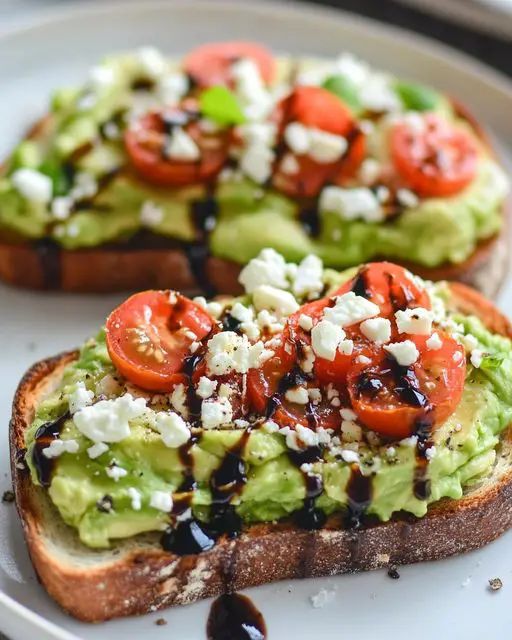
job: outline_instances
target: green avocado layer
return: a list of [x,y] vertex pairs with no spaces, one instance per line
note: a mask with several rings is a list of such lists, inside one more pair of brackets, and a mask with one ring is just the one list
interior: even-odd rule
[[[425,501],[414,496],[413,483],[416,462],[414,441],[410,439],[392,443],[362,443],[359,448],[360,466],[363,475],[371,478],[372,494],[368,512],[385,521],[394,513],[403,510],[420,517],[426,514],[428,504],[444,497],[458,499],[465,489],[488,475],[492,471],[501,432],[512,422],[512,356],[510,339],[489,333],[475,317],[454,316],[464,334],[472,334],[486,354],[478,370],[469,364],[462,400],[453,415],[433,433],[435,452],[428,466],[427,476],[431,484],[431,496]],[[116,538],[125,538],[138,533],[165,529],[169,523],[169,515],[148,505],[153,491],[176,492],[184,477],[184,468],[178,450],[164,446],[160,437],[142,417],[131,421],[131,434],[93,461],[85,451],[92,444],[77,429],[72,420],[67,420],[61,434],[62,439],[75,439],[80,444],[78,453],[65,453],[55,460],[49,495],[65,522],[77,529],[81,541],[91,547],[105,547]],[[247,482],[234,501],[237,511],[245,523],[271,521],[287,516],[301,507],[305,496],[304,474],[291,462],[283,435],[256,428],[250,435],[243,454],[247,469]],[[98,383],[110,397],[117,397],[125,390],[114,380],[115,372],[107,352],[103,332],[85,344],[78,360],[67,368],[60,388],[40,404],[26,439],[28,449],[27,458],[34,483],[40,483],[33,462],[34,434],[41,425],[64,414],[68,408],[68,399],[78,382],[84,382],[87,388],[98,391]],[[207,520],[211,503],[210,476],[220,465],[226,453],[242,436],[243,430],[233,429],[201,431],[190,450],[193,461],[193,475],[197,483],[191,505],[196,518]],[[322,461],[313,464],[313,471],[323,478],[323,490],[315,504],[326,513],[344,511],[347,506],[347,484],[351,472],[350,465],[325,450]],[[116,482],[105,471],[113,461],[129,472]],[[141,494],[141,510],[134,510],[128,488],[136,488]],[[108,514],[96,506],[106,495],[112,500],[113,508]],[[157,411],[161,399],[155,397],[152,406]],[[437,290],[446,295],[440,284]]]
[[[63,248],[71,250],[125,242],[142,230],[179,242],[191,242],[203,237],[194,224],[191,202],[204,200],[207,196],[204,186],[179,189],[155,188],[136,178],[131,171],[126,171],[127,159],[122,139],[123,114],[145,100],[149,108],[156,98],[152,92],[133,89],[133,83],[141,78],[141,67],[136,57],[127,55],[109,58],[102,66],[113,71],[115,82],[101,89],[89,105],[87,88],[59,90],[52,100],[51,126],[37,141],[23,141],[7,163],[7,174],[0,178],[0,233],[16,242],[50,237]],[[467,188],[453,197],[424,199],[403,209],[399,215],[378,223],[344,219],[334,212],[319,211],[319,234],[308,233],[299,218],[302,205],[246,178],[228,177],[217,185],[215,196],[218,206],[216,223],[207,240],[213,255],[244,264],[266,247],[274,247],[288,260],[299,260],[311,253],[319,255],[327,266],[342,268],[367,261],[377,256],[407,260],[430,267],[446,263],[460,263],[471,255],[478,242],[497,233],[502,225],[502,209],[507,189],[503,172],[485,148],[480,145],[477,177]],[[21,168],[35,169],[51,177],[54,197],[67,195],[72,188],[71,165],[74,173],[85,173],[102,183],[101,192],[90,201],[81,202],[79,209],[66,219],[54,218],[49,205],[27,200],[15,187],[11,179],[13,172]],[[394,80],[394,89],[404,111],[435,111],[465,127],[447,100],[430,88]],[[336,76],[326,79],[324,86],[341,97],[361,116],[357,94],[346,78]],[[382,151],[373,147],[386,147],[386,117],[374,122],[374,131],[369,136],[370,157],[381,160]],[[140,213],[147,202],[162,213],[148,222]],[[120,135],[107,138],[103,133],[106,123],[118,127]]]

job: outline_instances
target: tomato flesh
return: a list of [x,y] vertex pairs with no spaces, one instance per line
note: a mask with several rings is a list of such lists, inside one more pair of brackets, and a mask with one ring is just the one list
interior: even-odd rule
[[397,123],[392,129],[390,135],[391,156],[396,171],[407,186],[423,197],[440,197],[453,195],[461,191],[474,179],[477,170],[478,154],[477,146],[469,133],[452,125],[437,114],[430,113],[423,116],[424,127],[419,130],[404,122]]
[[125,146],[133,168],[145,180],[160,187],[181,186],[206,182],[214,178],[223,168],[228,155],[229,131],[209,134],[202,131],[197,121],[193,119],[183,127],[199,149],[200,155],[199,160],[183,161],[167,157],[164,152],[166,139],[167,139],[165,120],[188,121],[188,111],[180,109],[174,109],[146,114],[126,130],[124,138]]
[[182,371],[185,358],[189,355],[192,342],[203,340],[213,329],[213,320],[200,306],[178,293],[166,291],[147,291],[133,295],[110,314],[106,324],[106,339],[108,352],[116,369],[129,381],[146,390],[157,392],[169,392],[183,379]]
[[199,87],[207,87],[217,85],[232,85],[232,77],[231,66],[238,60],[245,58],[252,60],[257,66],[265,84],[271,84],[275,76],[275,61],[271,53],[263,45],[247,42],[232,41],[234,42],[208,43],[196,48],[185,57],[183,65],[186,72]]

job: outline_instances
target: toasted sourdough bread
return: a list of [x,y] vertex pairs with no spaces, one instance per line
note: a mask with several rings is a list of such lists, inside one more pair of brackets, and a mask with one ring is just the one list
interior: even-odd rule
[[[117,543],[110,551],[94,551],[82,545],[73,529],[64,524],[43,489],[35,486],[19,461],[24,448],[24,435],[31,423],[36,406],[42,397],[58,385],[65,366],[77,357],[77,352],[69,352],[38,363],[31,368],[20,383],[14,400],[10,434],[12,472],[17,504],[32,562],[41,581],[49,593],[66,611],[82,620],[94,622],[122,616],[147,613],[172,605],[189,603],[233,589],[239,589],[284,579],[332,575],[442,558],[481,547],[496,538],[512,525],[512,427],[504,433],[492,475],[469,490],[461,500],[443,500],[431,506],[426,516],[419,519],[409,515],[399,515],[388,522],[367,524],[356,530],[343,528],[341,516],[332,516],[325,527],[317,531],[301,530],[288,521],[247,526],[240,537],[232,540],[221,538],[211,550],[200,554],[180,557],[163,551],[158,543],[158,535],[145,535]],[[475,291],[455,282],[451,287],[455,307],[462,312],[479,316],[491,331],[512,337],[512,325],[492,304]]]
[[[34,289],[47,289],[83,293],[127,291],[151,288],[170,288],[190,293],[215,293],[238,294],[242,292],[237,277],[243,265],[205,253],[199,260],[194,260],[186,248],[178,246],[168,248],[132,247],[109,245],[87,249],[67,250],[52,244],[40,243],[15,244],[3,240],[0,234],[0,279],[11,285]],[[446,263],[433,268],[387,256],[375,256],[372,260],[391,259],[428,280],[459,281],[474,287],[491,299],[496,296],[505,278],[509,263],[508,220],[512,206],[511,196],[505,203],[502,212],[504,223],[500,232],[494,236],[479,242],[471,256],[459,264]],[[486,132],[466,107],[452,99],[455,111],[470,124],[475,133],[494,156],[493,147]],[[36,122],[27,133],[26,139],[35,139],[43,133],[50,121],[49,115]]]

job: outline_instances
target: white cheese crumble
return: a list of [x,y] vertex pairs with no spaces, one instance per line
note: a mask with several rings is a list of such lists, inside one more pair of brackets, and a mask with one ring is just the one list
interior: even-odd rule
[[470,361],[472,365],[476,368],[480,367],[482,363],[484,355],[483,351],[479,349],[473,349],[473,350],[470,357]]
[[180,161],[191,162],[199,160],[201,156],[201,153],[199,147],[190,135],[180,127],[174,127],[167,143],[165,145],[165,153],[167,157]]
[[109,449],[108,445],[102,442],[98,442],[93,445],[87,449],[87,453],[90,459],[95,459],[99,457]]
[[368,185],[372,185],[377,181],[380,176],[382,169],[381,163],[377,160],[373,158],[368,158],[363,161],[359,170],[359,178],[363,184]]
[[354,345],[353,340],[349,339],[345,339],[341,341],[339,345],[338,350],[342,355],[348,355],[348,356],[352,355]]
[[150,499],[150,506],[155,509],[164,512],[171,512],[173,507],[173,501],[172,496],[170,492],[160,491],[157,490],[152,492]]
[[232,421],[233,412],[231,404],[226,397],[219,397],[218,401],[205,400],[202,402],[201,409],[201,421],[204,429],[212,429],[231,423]]
[[206,355],[206,359],[208,370],[211,374],[218,375],[224,375],[234,371],[241,373],[246,373],[249,369],[258,367],[271,357],[274,352],[265,348],[264,342],[259,341],[254,344],[250,343],[246,335],[241,336],[231,331],[224,331],[213,336],[208,342],[208,350]]
[[252,308],[244,305],[237,301],[232,307],[229,312],[231,316],[237,320],[242,323],[248,323],[254,321],[254,312]]
[[299,122],[291,122],[286,127],[284,133],[284,139],[291,151],[298,155],[308,155],[320,164],[330,163],[335,162],[340,159],[347,148],[348,144],[346,139],[342,136],[330,133],[316,128],[308,127]]
[[159,50],[154,47],[149,46],[145,46],[138,49],[136,53],[136,58],[141,67],[142,71],[148,75],[152,79],[156,79],[162,75],[165,72],[167,64],[165,58]]
[[158,412],[155,417],[155,427],[160,434],[162,440],[166,447],[173,448],[177,448],[186,443],[190,438],[190,431],[189,427],[182,417],[176,413],[172,412],[168,413],[164,412]]
[[378,306],[365,298],[357,295],[351,291],[340,296],[336,297],[335,305],[324,310],[324,318],[329,321],[342,327],[349,326],[367,319],[378,315],[381,312]]
[[308,390],[304,387],[295,387],[286,391],[285,396],[286,400],[292,403],[304,405],[308,403],[309,399]]
[[311,331],[311,346],[316,356],[331,361],[335,359],[337,349],[341,342],[345,337],[345,332],[339,325],[329,321],[330,320],[323,319],[315,325]]
[[438,333],[434,332],[426,341],[426,345],[429,350],[439,350],[442,346],[442,341]]
[[270,285],[262,284],[255,289],[253,293],[253,299],[254,307],[258,310],[266,309],[272,311],[279,317],[287,317],[299,309],[299,305],[292,293],[283,290]]
[[242,270],[239,276],[239,281],[245,289],[246,293],[252,294],[260,285],[268,285],[285,290],[288,286],[286,263],[283,257],[273,249],[263,249],[259,255],[248,263]]
[[73,199],[68,196],[60,196],[53,199],[51,203],[51,212],[53,217],[57,220],[66,220],[70,216],[74,203]]
[[381,317],[367,319],[360,324],[361,332],[370,340],[377,343],[382,344],[389,342],[391,335],[391,324],[389,320]]
[[416,208],[419,204],[419,199],[417,195],[409,189],[402,188],[397,190],[396,195],[398,202],[403,206],[407,208]]
[[301,314],[299,317],[298,323],[301,328],[305,331],[310,332],[313,327],[313,319],[309,316],[305,314]]
[[140,212],[140,221],[142,225],[150,228],[160,224],[162,222],[164,215],[162,208],[151,201],[148,200],[143,202]]
[[420,355],[415,344],[410,340],[406,340],[402,342],[391,343],[383,348],[394,357],[400,366],[409,366],[415,363]]
[[[349,421],[353,421],[357,420],[357,414],[352,410],[348,408],[343,408],[340,410],[340,414],[343,420]],[[336,396],[340,394],[334,389],[332,390],[336,392]],[[334,392],[331,392],[331,396],[332,394]]]
[[128,471],[114,463],[110,466],[106,468],[106,473],[108,477],[114,480],[114,482],[118,482],[122,478],[128,476]]
[[188,92],[189,86],[189,81],[187,77],[184,73],[176,72],[165,75],[160,78],[157,88],[158,93],[163,102],[167,105],[174,105],[179,102],[182,97]]
[[336,590],[328,590],[323,588],[316,594],[310,596],[310,600],[313,608],[322,608],[327,605],[334,601],[336,594]]
[[236,93],[242,103],[244,113],[249,121],[259,121],[264,119],[269,113],[273,105],[272,97],[266,88],[257,65],[251,58],[243,58],[238,60],[231,65],[231,73],[234,80]]
[[239,167],[247,176],[259,184],[265,183],[270,177],[272,170],[272,165],[275,157],[275,153],[271,148],[259,143],[253,143],[244,149],[239,160]]
[[205,376],[201,376],[198,385],[196,389],[196,393],[200,398],[206,399],[212,396],[216,389],[219,381],[212,380]]
[[314,255],[307,255],[300,263],[295,273],[292,285],[292,292],[297,297],[315,297],[322,292],[324,287],[323,278],[323,264],[321,259]]
[[184,418],[188,418],[187,395],[185,385],[181,383],[176,385],[172,392],[170,396],[170,401],[173,408]]
[[19,168],[11,176],[11,182],[15,189],[25,198],[29,201],[45,204],[51,201],[53,187],[51,179],[47,176],[36,170],[29,168]]
[[356,452],[350,449],[343,449],[341,452],[341,456],[344,461],[350,464],[359,462],[359,454]]
[[141,502],[142,494],[135,487],[131,487],[127,489],[127,493],[130,499],[132,509],[136,511],[140,511],[142,506],[142,500]]
[[73,439],[64,440],[60,439],[56,439],[51,441],[50,445],[42,450],[44,456],[49,459],[57,458],[64,453],[78,453],[79,445],[77,441]]
[[362,219],[367,222],[378,222],[384,219],[384,214],[379,201],[375,194],[369,189],[365,187],[346,189],[335,186],[328,186],[322,190],[319,201],[319,210],[336,214],[344,220],[349,220]]
[[286,153],[283,157],[280,163],[279,168],[281,172],[287,175],[294,175],[298,173],[300,169],[300,166],[295,156],[290,153]]
[[69,406],[69,410],[72,415],[86,407],[90,405],[94,398],[94,393],[86,388],[84,382],[80,381],[77,384],[73,392],[69,394],[68,401]]
[[362,428],[355,422],[351,419],[343,419],[341,425],[341,430],[342,436],[344,441],[349,442],[359,442],[362,438]]
[[405,333],[417,335],[430,335],[432,330],[433,312],[421,307],[416,308],[412,308],[396,311],[395,316],[396,322],[399,333]]
[[129,421],[143,415],[146,411],[146,401],[143,397],[135,399],[128,393],[120,397],[112,400],[103,400],[93,405],[84,407],[74,415],[73,420],[79,431],[94,442],[119,442],[130,435]]

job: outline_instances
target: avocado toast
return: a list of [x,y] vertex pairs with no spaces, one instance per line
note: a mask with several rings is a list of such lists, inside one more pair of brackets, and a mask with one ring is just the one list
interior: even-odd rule
[[34,567],[48,591],[68,612],[89,622],[140,613],[274,580],[326,575],[445,557],[484,545],[512,525],[509,427],[512,410],[510,324],[489,301],[462,284],[429,283],[390,263],[372,263],[341,273],[325,269],[314,255],[293,266],[269,248],[246,266],[239,277],[246,293],[239,298],[189,299],[173,291],[148,291],[132,296],[110,315],[103,330],[79,350],[38,363],[25,376],[15,396],[11,429],[12,468],[17,504]]
[[390,259],[406,265],[426,278],[463,280],[494,296],[505,271],[507,253],[503,227],[507,181],[484,135],[464,109],[436,90],[383,73],[348,54],[327,61],[274,56],[263,47],[244,42],[201,46],[176,63],[150,47],[108,58],[92,69],[83,85],[54,92],[50,112],[11,154],[0,180],[0,277],[15,285],[81,291],[105,291],[167,286],[185,291],[237,292],[237,275],[242,265],[270,245],[295,262],[314,252],[330,267],[345,268],[373,259]]

